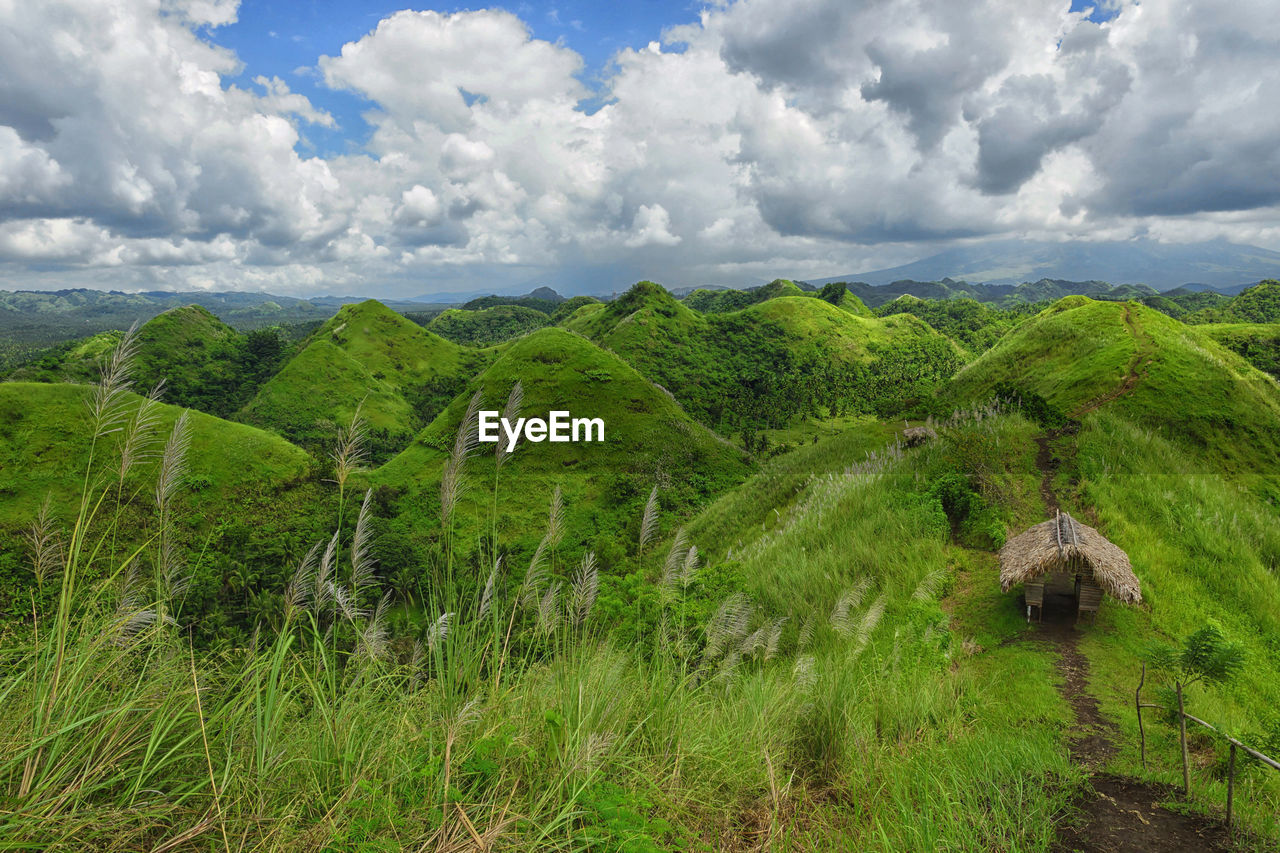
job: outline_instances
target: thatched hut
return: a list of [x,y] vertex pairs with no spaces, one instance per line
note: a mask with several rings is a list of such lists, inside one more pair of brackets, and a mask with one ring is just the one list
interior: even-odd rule
[[1023,583],[1029,621],[1034,607],[1038,619],[1043,607],[1045,590],[1074,592],[1078,617],[1087,612],[1097,613],[1103,592],[1124,603],[1134,604],[1141,601],[1140,583],[1133,572],[1127,554],[1093,528],[1079,522],[1066,513],[1058,512],[1054,518],[1034,526],[1006,543],[999,553],[1001,586],[1006,592],[1017,583]]

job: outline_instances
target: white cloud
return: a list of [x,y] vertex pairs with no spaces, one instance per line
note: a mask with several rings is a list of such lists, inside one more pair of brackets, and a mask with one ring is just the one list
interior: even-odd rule
[[286,292],[364,287],[418,294],[430,286],[498,286],[558,269],[581,287],[611,289],[643,276],[681,283],[741,283],[744,277],[830,274],[909,259],[952,239],[1010,235],[1112,237],[1141,232],[1172,240],[1223,237],[1275,246],[1280,242],[1280,114],[1271,107],[1280,85],[1280,24],[1266,0],[1206,8],[1189,1],[1119,5],[1115,20],[1095,25],[1060,2],[913,0],[740,0],[710,5],[697,24],[672,29],[662,41],[619,52],[594,92],[579,55],[563,44],[539,40],[509,11],[399,12],[313,67],[320,80],[368,100],[368,152],[322,158],[298,154],[301,124],[336,128],[333,117],[276,77],[257,76],[249,89],[228,84],[241,60],[210,42],[208,31],[236,20],[238,4],[224,0],[138,0],[125,4],[56,0],[38,5],[0,4],[0,264],[11,280],[41,281],[29,264],[58,265],[57,281],[273,288]]
[[625,246],[632,248],[651,246],[675,246],[681,242],[681,237],[675,235],[670,232],[671,223],[669,213],[660,205],[656,204],[652,206],[642,204],[637,210],[632,228],[633,234],[625,240]]

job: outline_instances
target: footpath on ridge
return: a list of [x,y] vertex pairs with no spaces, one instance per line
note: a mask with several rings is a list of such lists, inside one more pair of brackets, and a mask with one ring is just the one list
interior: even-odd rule
[[[1089,780],[1073,804],[1079,811],[1078,818],[1060,827],[1052,850],[1056,853],[1166,853],[1186,851],[1224,851],[1231,850],[1224,822],[1173,811],[1158,804],[1182,798],[1177,788],[1104,772],[1102,768],[1117,750],[1113,738],[1117,733],[1114,725],[1101,716],[1096,699],[1089,692],[1090,662],[1078,649],[1080,633],[1075,624],[1073,600],[1070,595],[1046,595],[1042,622],[1038,624],[1035,641],[1053,645],[1058,653],[1059,691],[1073,710],[1075,719],[1068,743],[1071,761],[1086,772]],[[1060,506],[1052,485],[1057,466],[1048,434],[1039,437],[1036,463],[1042,475],[1040,490],[1050,514]],[[1114,399],[1137,383],[1139,360],[1137,356],[1121,389],[1104,399]]]

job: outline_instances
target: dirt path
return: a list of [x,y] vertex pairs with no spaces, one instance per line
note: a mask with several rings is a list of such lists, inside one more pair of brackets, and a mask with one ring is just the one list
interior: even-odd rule
[[1133,390],[1140,381],[1142,369],[1151,358],[1152,348],[1135,324],[1129,304],[1125,302],[1123,319],[1135,341],[1135,350],[1126,369],[1126,374],[1120,385],[1111,391],[1082,405],[1071,414],[1073,418],[1078,419]]
[[1171,853],[1183,851],[1205,853],[1230,850],[1225,827],[1220,821],[1178,813],[1158,804],[1181,799],[1178,789],[1103,772],[1102,768],[1115,753],[1115,727],[1101,715],[1096,699],[1088,692],[1089,661],[1078,649],[1079,632],[1074,628],[1071,596],[1061,596],[1059,601],[1046,600],[1045,619],[1038,634],[1042,640],[1053,644],[1059,652],[1059,671],[1063,677],[1061,692],[1073,709],[1076,721],[1068,743],[1071,760],[1089,774],[1088,784],[1077,796],[1074,804],[1079,813],[1076,819],[1060,828],[1052,850],[1056,853]]
[[1047,512],[1051,517],[1060,508],[1051,484],[1057,469],[1056,456],[1049,443],[1050,435],[1041,434],[1035,439],[1038,446],[1036,464],[1042,475],[1039,488]]
[[[1059,828],[1052,853],[1209,853],[1231,850],[1223,822],[1169,810],[1158,803],[1181,798],[1177,789],[1103,772],[1106,763],[1116,752],[1114,726],[1101,715],[1096,698],[1088,690],[1090,663],[1078,648],[1080,632],[1076,629],[1073,596],[1046,594],[1042,622],[1038,625],[1037,640],[1052,645],[1059,653],[1060,692],[1073,710],[1075,721],[1068,743],[1071,761],[1088,773],[1088,782],[1073,801],[1079,815]],[[1040,490],[1050,513],[1060,506],[1052,485],[1056,467],[1048,436],[1039,437],[1037,463],[1042,475]]]

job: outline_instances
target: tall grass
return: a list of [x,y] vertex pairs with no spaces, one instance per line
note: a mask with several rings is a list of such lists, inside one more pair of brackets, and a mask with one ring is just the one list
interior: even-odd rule
[[[1275,480],[1263,471],[1250,478],[1229,478],[1212,472],[1206,461],[1164,437],[1115,416],[1098,414],[1088,420],[1080,437],[1078,464],[1082,495],[1106,522],[1103,531],[1126,550],[1143,585],[1143,608],[1105,608],[1085,646],[1097,673],[1100,697],[1121,724],[1125,737],[1121,765],[1126,772],[1143,773],[1137,754],[1137,725],[1132,703],[1143,660],[1153,639],[1180,640],[1206,623],[1217,623],[1228,637],[1246,647],[1244,671],[1228,686],[1196,687],[1188,696],[1188,711],[1251,743],[1266,743],[1266,732],[1280,717],[1280,540],[1272,498]],[[1235,793],[1236,811],[1254,830],[1274,838],[1280,833],[1280,773],[1250,773]],[[1192,731],[1198,769],[1192,786],[1202,802],[1217,809],[1225,800],[1226,745]],[[1155,777],[1181,784],[1180,750],[1170,727],[1148,725],[1148,758]]]
[[[689,605],[714,567],[682,533],[658,549],[658,494],[654,492],[639,523],[637,557],[652,573],[662,617],[645,654],[618,644],[596,608],[602,580],[592,554],[563,566],[564,506],[558,490],[550,497],[545,533],[527,566],[508,567],[495,547],[481,583],[460,583],[450,533],[471,450],[474,412],[464,419],[442,484],[442,572],[423,598],[430,614],[417,638],[393,636],[385,619],[390,606],[370,557],[368,493],[352,526],[342,524],[293,567],[278,630],[259,632],[248,647],[196,654],[181,623],[182,572],[168,519],[182,481],[183,425],[176,425],[151,471],[156,516],[136,549],[109,559],[115,528],[108,501],[122,495],[97,452],[129,420],[113,391],[127,381],[127,359],[109,369],[94,410],[95,450],[66,548],[58,550],[46,517],[33,534],[40,576],[51,583],[50,554],[63,554],[58,608],[5,637],[0,654],[0,846],[33,845],[53,849],[372,849],[653,850],[698,848],[1043,849],[1050,820],[1063,803],[1055,781],[1070,774],[1060,749],[1061,704],[1054,693],[1027,683],[1012,708],[1004,700],[1012,674],[1045,667],[1044,659],[1014,648],[974,662],[958,652],[937,598],[947,584],[946,521],[919,486],[941,462],[943,451],[891,451],[799,487],[793,517],[734,554],[755,580],[696,619]],[[953,425],[954,430],[986,430],[995,449],[1022,441],[1025,425],[1004,421]]]

